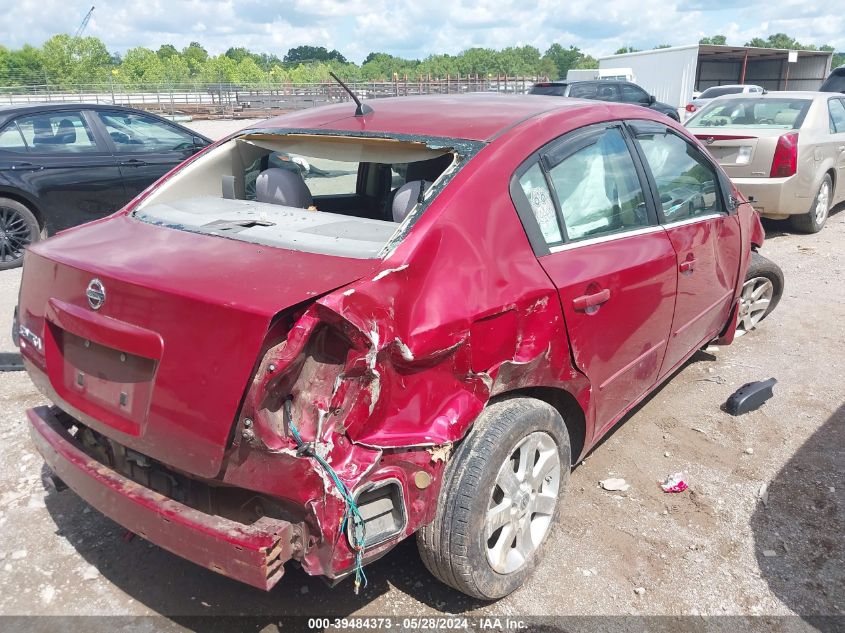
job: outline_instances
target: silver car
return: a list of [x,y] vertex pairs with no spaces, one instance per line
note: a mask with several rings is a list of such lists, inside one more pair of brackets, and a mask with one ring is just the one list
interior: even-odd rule
[[743,194],[764,217],[779,219],[790,218],[795,229],[809,233],[818,232],[826,222],[830,208],[845,198],[845,95],[814,92],[773,92],[762,95],[738,95],[734,97],[723,97],[710,103],[684,123],[706,146]]

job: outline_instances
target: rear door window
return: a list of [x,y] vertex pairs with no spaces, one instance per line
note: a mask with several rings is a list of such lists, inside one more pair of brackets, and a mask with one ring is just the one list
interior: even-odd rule
[[57,153],[76,153],[97,152],[98,148],[92,132],[79,111],[62,111],[58,112],[39,114],[21,117],[16,120],[17,125],[27,144],[33,152],[50,154]]
[[574,84],[570,87],[569,96],[575,98],[598,99],[597,92],[597,83],[585,82],[583,83],[578,83]]
[[619,128],[605,129],[593,138],[591,143],[568,155],[550,169],[550,175],[560,206],[568,239],[572,241],[646,227],[650,224],[644,195],[634,162]]

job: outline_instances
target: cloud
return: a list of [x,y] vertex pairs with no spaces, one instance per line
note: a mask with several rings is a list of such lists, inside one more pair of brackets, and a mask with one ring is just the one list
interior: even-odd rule
[[[607,55],[624,45],[644,49],[660,44],[680,45],[694,43],[703,35],[725,34],[730,44],[742,44],[750,39],[781,31],[807,44],[830,44],[845,51],[845,20],[835,5],[814,0],[780,0],[777,4],[755,0],[740,6],[729,0],[607,0],[599,6],[592,0],[538,0],[533,3],[515,0],[453,0],[447,3],[430,0],[149,0],[128,3],[113,0],[96,0],[96,10],[85,34],[99,36],[111,51],[122,52],[137,45],[153,48],[168,42],[180,48],[197,40],[215,55],[235,45],[282,55],[291,47],[306,44],[335,48],[358,63],[372,50],[419,58],[438,53],[454,54],[474,46],[501,48],[529,44],[543,51],[553,42],[576,46],[595,56]],[[93,0],[4,0],[5,8],[0,14],[0,45],[17,48],[26,43],[39,45],[58,32],[74,33]]]

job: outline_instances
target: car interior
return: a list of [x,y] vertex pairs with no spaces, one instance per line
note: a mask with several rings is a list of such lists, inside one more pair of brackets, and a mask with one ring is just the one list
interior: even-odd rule
[[172,177],[135,210],[135,216],[145,221],[288,248],[354,257],[375,257],[406,219],[429,199],[432,185],[453,171],[458,160],[455,153],[445,149],[431,150],[424,143],[375,138],[298,134],[283,135],[262,133],[243,136],[218,147]]

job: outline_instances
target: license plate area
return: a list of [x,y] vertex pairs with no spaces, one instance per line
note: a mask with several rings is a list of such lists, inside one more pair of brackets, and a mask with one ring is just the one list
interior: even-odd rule
[[124,432],[139,435],[141,423],[145,419],[150,402],[156,367],[155,360],[125,352],[76,335],[51,324],[61,359],[61,381],[65,397],[73,404],[85,403],[80,408],[90,410],[92,406],[107,414],[99,418]]

